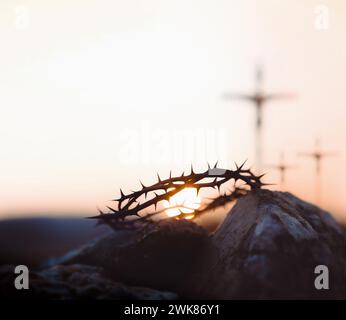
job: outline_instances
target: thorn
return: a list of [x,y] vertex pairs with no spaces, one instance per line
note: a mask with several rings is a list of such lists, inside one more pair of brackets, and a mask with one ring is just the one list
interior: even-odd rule
[[87,219],[100,219],[100,215],[95,216],[87,217]]
[[106,207],[114,213],[118,213],[118,211],[108,206]]
[[275,186],[278,184],[272,183],[261,183],[261,186]]
[[217,160],[213,168],[217,168],[218,162]]
[[172,177],[172,171],[170,169],[169,179],[173,178]]
[[[213,183],[217,184],[215,183],[217,183],[217,176],[213,181]],[[213,188],[216,188],[218,186],[216,185],[214,185]]]
[[262,174],[256,177],[259,179],[260,179],[266,175],[268,173],[263,173],[265,174]]
[[159,184],[160,183],[162,182],[158,173],[157,174]]
[[241,165],[240,167],[237,167],[237,170],[240,170],[238,171],[242,170],[243,167],[247,161],[247,158]]
[[191,173],[189,174],[193,175],[194,173],[193,169],[193,165],[191,163]]
[[121,188],[120,189],[121,198],[123,198],[125,196]]
[[182,177],[184,177],[184,171],[181,176]]
[[140,183],[142,187],[142,189],[145,189],[146,188],[144,184],[143,184],[141,180],[140,179]]

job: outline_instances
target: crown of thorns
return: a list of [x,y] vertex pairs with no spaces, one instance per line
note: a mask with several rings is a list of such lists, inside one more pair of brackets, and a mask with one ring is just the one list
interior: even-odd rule
[[[191,171],[188,175],[183,172],[180,176],[173,177],[171,171],[168,179],[162,179],[157,173],[158,181],[150,186],[145,186],[140,180],[141,188],[142,189],[126,194],[120,189],[120,197],[111,201],[117,202],[115,207],[107,206],[109,212],[99,211],[100,214],[90,218],[95,219],[100,219],[100,222],[109,224],[115,228],[125,228],[139,222],[148,222],[152,216],[161,212],[156,210],[159,203],[163,201],[169,201],[171,197],[186,188],[193,188],[197,191],[197,195],[202,188],[216,188],[220,192],[221,186],[228,182],[233,180],[234,184],[234,188],[227,194],[226,192],[213,200],[202,208],[193,210],[194,218],[205,212],[210,210],[215,209],[243,196],[250,190],[259,189],[266,184],[262,183],[261,179],[265,174],[256,176],[250,169],[244,169],[245,161],[241,166],[236,165],[236,170],[223,169],[217,167],[217,163],[212,167],[208,164],[207,171],[200,173],[195,173],[191,164]],[[186,217],[187,214],[178,208],[180,214],[174,217],[178,219]],[[238,181],[242,181],[246,188],[240,188],[235,186]],[[154,212],[144,214],[144,210],[154,206]],[[133,217],[136,219],[125,219],[128,217]]]

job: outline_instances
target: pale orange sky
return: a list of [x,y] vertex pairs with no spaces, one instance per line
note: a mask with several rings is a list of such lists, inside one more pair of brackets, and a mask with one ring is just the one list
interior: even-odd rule
[[[253,135],[254,109],[243,103],[222,101],[221,96],[226,91],[246,91],[254,89],[254,66],[260,62],[265,68],[265,90],[297,92],[298,97],[296,101],[273,102],[265,109],[265,163],[277,163],[280,151],[285,151],[287,161],[300,167],[288,174],[287,189],[308,200],[314,201],[314,162],[297,157],[297,151],[311,151],[316,136],[320,136],[322,145],[327,150],[338,151],[339,156],[325,161],[323,168],[323,194],[322,205],[336,214],[338,218],[346,217],[346,201],[343,183],[346,179],[344,150],[346,109],[345,85],[346,81],[346,2],[341,0],[318,1],[302,0],[218,0],[128,0],[124,1],[40,0],[21,1],[3,0],[0,5],[0,195],[0,217],[28,214],[90,214],[116,196],[120,186],[127,190],[138,188],[138,178],[147,183],[153,182],[157,171],[165,177],[171,168],[177,174],[194,162],[197,169],[205,169],[205,162],[219,159],[222,166],[232,166],[233,160],[239,161],[248,158],[251,165],[254,156]],[[316,7],[322,3],[329,9],[329,27],[325,30],[315,29]],[[278,174],[270,171],[266,180],[278,182]]]

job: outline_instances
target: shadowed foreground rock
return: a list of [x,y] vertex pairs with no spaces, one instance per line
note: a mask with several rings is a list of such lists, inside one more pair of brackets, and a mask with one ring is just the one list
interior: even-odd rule
[[[214,234],[210,235],[201,227],[189,221],[162,221],[140,232],[132,233],[111,234],[81,249],[76,250],[55,261],[54,265],[33,274],[36,291],[43,295],[53,296],[57,298],[76,298],[93,297],[98,298],[169,299],[178,297],[166,291],[176,292],[180,298],[238,299],[242,298],[265,299],[302,299],[317,298],[346,299],[346,241],[344,231],[328,213],[287,193],[260,190],[256,192],[252,192],[240,199]],[[326,265],[329,269],[329,290],[317,290],[314,285],[316,275],[314,271],[317,265]],[[127,287],[129,286],[155,288],[156,290]]]
[[60,265],[49,268],[39,272],[31,272],[29,290],[15,290],[13,284],[13,274],[14,266],[8,266],[0,268],[0,295],[6,298],[23,299],[92,299],[141,300],[171,300],[177,298],[176,294],[168,292],[163,292],[153,289],[129,286],[114,282],[106,278],[102,274],[102,268],[76,264],[65,266]]
[[[206,266],[200,280],[202,284],[199,288],[199,294],[204,297],[229,299],[234,298],[295,298],[299,299],[316,298],[346,298],[346,244],[344,231],[328,213],[287,193],[275,192],[263,190],[257,193],[253,193],[239,200],[211,240],[214,247],[211,257],[203,264]],[[329,290],[316,290],[314,283],[315,277],[314,270],[317,265],[328,265],[330,275]]]
[[123,241],[119,241],[119,236],[116,234],[109,236],[77,252],[62,263],[68,264],[73,263],[80,263],[89,265],[102,266],[105,275],[111,279],[133,285],[137,285],[151,287],[162,290],[167,290],[175,292],[179,291],[181,295],[185,296],[185,287],[191,281],[191,276],[197,272],[195,264],[198,259],[204,255],[205,251],[209,246],[210,240],[205,229],[187,220],[171,221],[166,220],[151,226],[140,232],[123,237]]
[[[181,298],[195,298],[235,299],[242,298],[270,299],[293,298],[301,299],[312,298],[346,298],[346,243],[344,231],[328,213],[287,193],[260,190],[252,193],[239,200],[214,235],[208,237],[201,227],[187,221],[177,221],[163,222],[140,237],[135,237],[128,243],[116,243],[116,236],[106,238],[96,244],[78,253],[69,263],[81,263],[102,266],[110,278],[127,283],[147,286],[177,292]],[[327,265],[330,273],[330,290],[316,290],[314,283],[317,275],[313,272],[318,265]]]

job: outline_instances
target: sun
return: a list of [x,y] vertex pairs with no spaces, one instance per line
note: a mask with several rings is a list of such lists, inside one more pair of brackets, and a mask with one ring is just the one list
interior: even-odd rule
[[198,197],[196,188],[185,188],[170,198],[169,201],[164,201],[163,205],[166,209],[166,213],[169,217],[173,217],[181,214],[182,213],[186,214],[185,219],[192,219],[194,216],[194,210],[198,209],[201,205],[201,199]]

